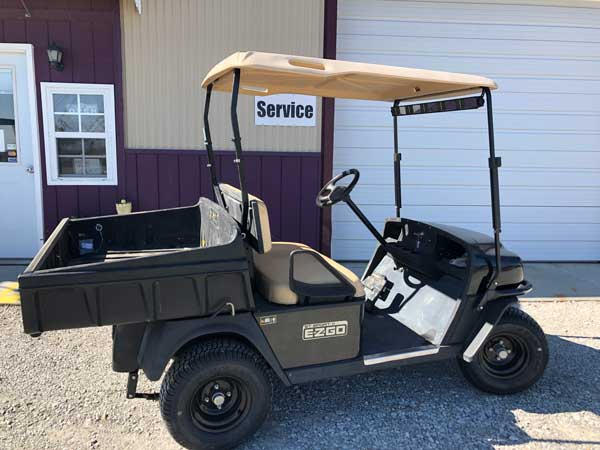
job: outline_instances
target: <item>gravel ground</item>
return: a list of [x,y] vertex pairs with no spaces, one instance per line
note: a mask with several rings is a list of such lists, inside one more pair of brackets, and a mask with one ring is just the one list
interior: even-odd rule
[[[276,387],[273,413],[261,430],[244,448],[248,449],[383,448],[600,448],[600,302],[558,302],[554,303],[526,303],[524,307],[542,326],[548,334],[551,356],[546,374],[538,384],[525,393],[504,397],[479,393],[463,379],[454,362],[430,364],[320,382],[290,388]],[[111,353],[110,328],[100,328],[47,333],[37,340],[21,334],[20,308],[1,306],[0,311],[0,449],[87,448],[117,449],[178,448],[162,424],[157,402],[142,400],[125,400],[126,375],[113,373],[110,367]],[[143,380],[140,390],[155,391],[160,385]]]

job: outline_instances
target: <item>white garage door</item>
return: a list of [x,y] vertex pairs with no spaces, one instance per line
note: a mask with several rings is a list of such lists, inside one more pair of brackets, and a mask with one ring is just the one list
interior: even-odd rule
[[[600,9],[591,8],[455,2],[363,1],[340,1],[338,13],[337,59],[479,74],[495,79],[500,87],[494,97],[497,154],[504,159],[500,174],[504,245],[528,260],[600,260]],[[403,202],[402,217],[452,224],[491,234],[491,220],[485,111],[480,110],[399,118],[399,139],[402,156]],[[359,168],[362,177],[352,197],[378,228],[382,229],[385,218],[394,215],[392,147],[393,140],[390,104],[360,101],[336,100],[334,174],[350,167]],[[339,260],[362,260],[370,258],[375,242],[345,204],[334,206],[332,253]]]

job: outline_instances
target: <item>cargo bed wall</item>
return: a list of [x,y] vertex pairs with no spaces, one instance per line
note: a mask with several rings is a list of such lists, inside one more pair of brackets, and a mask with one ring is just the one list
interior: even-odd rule
[[146,253],[181,248],[199,247],[201,222],[199,206],[189,207],[139,213],[120,216],[109,216],[80,219],[68,219],[65,223],[61,222],[61,228],[48,255],[34,270],[50,269],[102,261],[106,259],[116,259],[126,257],[142,256]]
[[[220,311],[228,301],[239,311],[254,310],[247,252],[237,224],[222,207],[207,199],[200,199],[199,204],[194,207],[138,214],[166,233],[161,236],[172,236],[173,240],[160,240],[168,248],[119,259],[103,259],[99,263],[91,260],[89,264],[56,266],[62,256],[70,225],[79,233],[85,234],[87,229],[95,229],[95,224],[112,225],[116,229],[126,223],[137,223],[140,219],[133,216],[114,216],[62,222],[25,272],[19,278],[22,312],[25,332],[32,334],[51,330],[152,321],[209,315]],[[131,240],[119,241],[113,233],[103,238],[109,249]],[[196,240],[196,248],[177,248],[190,242]],[[147,247],[150,241],[146,238],[142,244]]]
[[22,305],[24,332],[31,334],[54,330],[162,320],[209,315],[219,311],[228,302],[233,303],[237,311],[248,311],[254,308],[249,278],[247,270],[212,273],[213,269],[228,269],[212,265],[211,273],[158,277],[151,279],[52,287],[22,290]]

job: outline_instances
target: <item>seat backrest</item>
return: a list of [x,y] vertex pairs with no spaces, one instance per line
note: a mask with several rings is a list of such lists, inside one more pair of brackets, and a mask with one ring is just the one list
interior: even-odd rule
[[[249,244],[259,253],[266,253],[271,250],[272,245],[268,211],[265,203],[259,198],[250,194],[248,195],[249,203],[249,216],[248,221],[249,235]],[[241,190],[228,184],[220,183],[219,186],[224,198],[228,212],[237,222],[241,224],[243,211]]]

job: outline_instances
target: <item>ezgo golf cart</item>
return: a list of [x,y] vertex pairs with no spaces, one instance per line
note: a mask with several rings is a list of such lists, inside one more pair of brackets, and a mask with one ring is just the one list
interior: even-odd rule
[[[234,446],[251,436],[261,425],[270,411],[273,379],[278,378],[287,385],[442,359],[457,359],[466,378],[479,389],[498,394],[516,393],[530,386],[542,375],[549,357],[544,333],[532,319],[516,307],[517,297],[532,289],[524,277],[521,259],[500,245],[499,158],[495,156],[491,96],[495,82],[479,76],[255,52],[234,53],[212,69],[202,83],[207,93],[204,116],[206,146],[214,199],[201,198],[195,206],[122,215],[62,220],[20,279],[24,331],[34,336],[52,330],[113,324],[113,370],[128,373],[127,398],[157,396],[136,392],[140,368],[148,379],[158,381],[172,359],[163,381],[159,397],[163,417],[174,439],[187,448],[224,448]],[[246,190],[242,147],[236,109],[239,94],[265,95],[291,93],[392,102],[396,217],[387,220],[382,233],[373,226],[350,197],[360,178],[355,168],[337,175],[318,193],[317,205],[324,208],[343,201],[375,237],[373,255],[361,280],[337,262],[301,243],[271,241],[267,205]],[[475,109],[487,107],[493,238],[463,229],[401,218],[400,166],[397,123],[404,116]],[[240,188],[217,182],[209,124],[209,108],[212,91],[231,91],[231,120]]]

